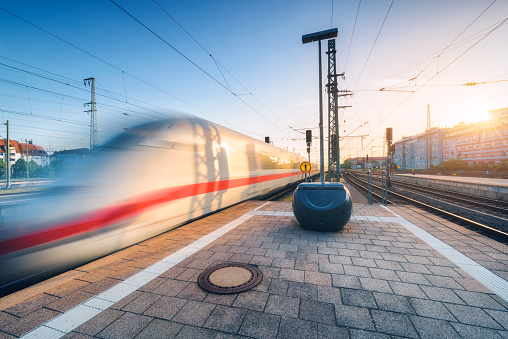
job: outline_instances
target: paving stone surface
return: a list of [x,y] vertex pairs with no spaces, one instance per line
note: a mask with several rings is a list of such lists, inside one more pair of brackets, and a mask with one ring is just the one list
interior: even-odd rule
[[[291,203],[272,202],[260,208],[254,216],[67,334],[66,338],[102,337],[107,338],[369,338],[508,338],[508,303],[495,294],[398,223],[379,219],[395,215],[378,205],[354,204],[353,219],[339,232],[317,233],[300,228],[294,217],[274,212],[292,212]],[[81,275],[63,284],[21,299],[16,304],[0,310],[0,338],[18,337],[91,297],[102,292],[126,278],[263,204],[258,201],[249,201],[181,227],[76,269]],[[411,206],[396,206],[389,209],[453,247],[501,277],[508,277],[508,247]],[[197,283],[197,277],[203,269],[222,262],[241,262],[256,265],[265,274],[262,283],[250,291],[238,294],[220,295],[203,291]]]

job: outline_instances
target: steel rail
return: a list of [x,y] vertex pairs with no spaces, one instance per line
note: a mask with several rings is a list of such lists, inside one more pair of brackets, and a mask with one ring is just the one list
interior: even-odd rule
[[[362,182],[366,183],[367,182],[363,180],[354,176],[347,172],[344,172],[345,176],[345,179],[349,180],[350,182],[360,188],[365,191],[369,191],[367,190],[369,189],[356,182],[348,176],[350,175],[355,179]],[[381,201],[382,200],[382,196],[374,192],[371,194]],[[392,201],[388,200],[387,199],[388,204],[395,205],[397,204]],[[371,186],[381,190],[381,187],[373,185]]]
[[[409,187],[426,192],[440,196],[452,198],[454,200],[460,201],[468,203],[473,204],[489,209],[493,209],[499,212],[508,213],[508,208],[486,204],[485,203],[497,204],[498,205],[508,206],[508,202],[503,201],[490,198],[473,195],[465,193],[452,191],[433,187],[431,189],[426,186],[421,185],[413,183],[403,182],[396,180],[391,180],[392,185],[396,185]],[[376,180],[379,180],[380,175],[376,173],[377,174],[372,177],[376,176]],[[360,175],[365,176],[363,173]]]
[[[413,204],[424,208],[438,214],[444,215],[449,218],[463,223],[479,230],[492,234],[501,238],[505,241],[508,241],[508,233],[499,230],[478,222],[466,218],[461,216],[424,203],[395,192],[389,190],[389,193],[396,197],[409,202]],[[356,178],[360,181],[362,179]]]

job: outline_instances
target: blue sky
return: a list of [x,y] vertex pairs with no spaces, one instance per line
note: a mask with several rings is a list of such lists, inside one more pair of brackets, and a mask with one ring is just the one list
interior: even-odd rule
[[[302,45],[301,35],[337,26],[337,72],[345,71],[346,81],[339,80],[339,88],[354,91],[354,97],[342,99],[340,105],[354,106],[340,112],[341,135],[366,135],[362,150],[359,138],[341,141],[342,157],[370,154],[381,155],[385,127],[393,127],[395,139],[423,131],[426,126],[427,105],[430,105],[432,126],[452,126],[461,121],[473,121],[485,117],[487,109],[508,107],[508,83],[504,81],[470,87],[458,86],[464,82],[508,80],[508,21],[485,37],[485,35],[508,17],[508,1],[497,0],[473,23],[494,0],[437,1],[370,0],[354,1],[157,1],[201,46],[194,41],[153,1],[114,1],[181,53],[177,52],[146,29],[110,1],[0,1],[1,7],[83,50],[77,49],[0,9],[0,112],[2,120],[10,122],[11,139],[31,139],[49,151],[89,146],[89,118],[82,103],[89,101],[89,88],[83,86],[83,78],[95,77],[97,81],[99,135],[101,142],[126,128],[173,111],[191,113],[262,140],[268,134],[277,146],[304,153],[304,135],[293,130],[311,128],[317,136],[318,114],[317,43]],[[382,88],[415,92],[378,91]],[[0,136],[5,137],[5,128],[0,128]]]

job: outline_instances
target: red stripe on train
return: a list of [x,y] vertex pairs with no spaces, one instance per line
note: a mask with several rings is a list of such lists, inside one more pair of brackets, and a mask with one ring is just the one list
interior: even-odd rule
[[79,235],[106,227],[112,224],[127,220],[139,214],[143,211],[154,206],[172,201],[197,195],[203,194],[250,185],[293,176],[302,174],[300,171],[296,172],[227,180],[195,184],[188,185],[164,189],[147,193],[139,197],[134,201],[123,204],[102,209],[93,214],[56,226],[52,228],[0,242],[0,255],[9,253],[63,239],[69,237]]

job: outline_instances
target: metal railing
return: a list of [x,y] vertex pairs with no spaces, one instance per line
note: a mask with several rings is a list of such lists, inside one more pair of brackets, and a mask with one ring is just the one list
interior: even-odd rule
[[387,205],[387,183],[388,175],[386,170],[383,170],[382,173],[382,179],[381,177],[382,185],[382,204]]
[[368,202],[371,206],[372,204],[372,173],[369,169],[368,174]]

